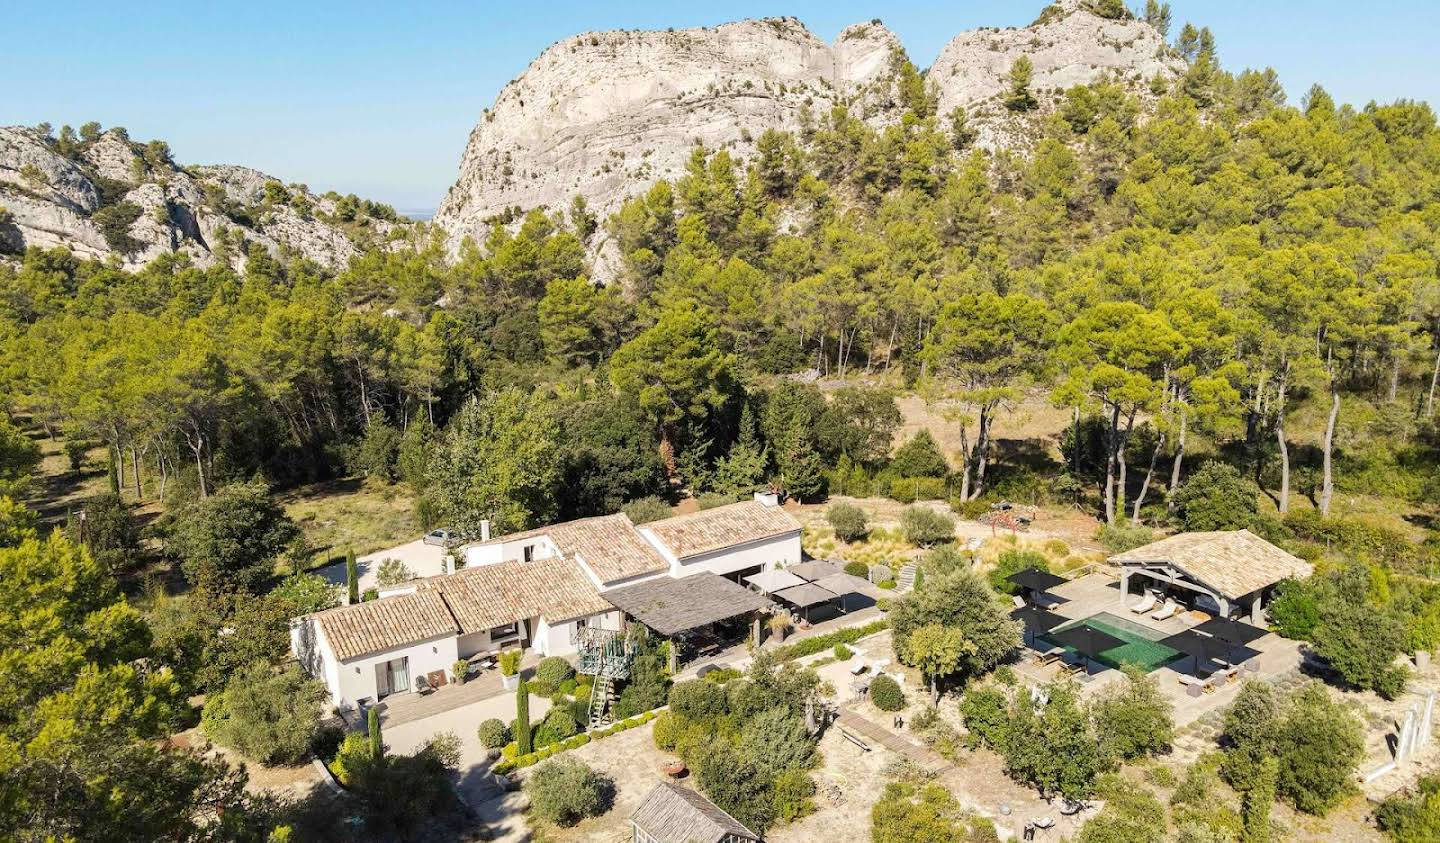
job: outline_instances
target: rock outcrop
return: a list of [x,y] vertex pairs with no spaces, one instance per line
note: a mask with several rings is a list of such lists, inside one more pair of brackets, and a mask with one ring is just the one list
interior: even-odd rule
[[127,268],[138,268],[165,253],[182,253],[203,267],[222,260],[239,269],[252,243],[279,257],[295,255],[331,268],[341,268],[367,244],[385,242],[407,227],[386,209],[332,194],[317,196],[298,185],[287,186],[259,171],[237,166],[178,167],[165,153],[132,143],[122,130],[110,130],[89,141],[64,146],[33,128],[0,126],[0,253],[16,254],[28,246],[67,247],[81,257],[101,259],[116,255]]
[[1009,69],[1024,55],[1034,65],[1030,89],[1044,110],[1054,106],[1065,89],[1113,77],[1133,89],[1140,92],[1157,75],[1167,79],[1182,72],[1185,64],[1171,55],[1162,36],[1155,28],[1141,21],[1108,19],[1090,13],[1084,0],[1060,0],[1048,7],[1034,25],[1022,28],[970,30],[954,37],[942,50],[934,65],[927,72],[927,82],[938,95],[938,113],[948,115],[957,107],[964,108],[978,134],[978,143],[989,148],[1019,146],[1025,142],[1024,121],[1009,112],[1003,101],[1009,89]]
[[[837,103],[876,126],[899,119],[892,57],[902,49],[896,37],[878,21],[847,27],[832,44],[824,43],[793,18],[754,20],[683,31],[586,33],[553,44],[502,91],[472,132],[455,182],[434,219],[456,241],[465,236],[481,237],[490,221],[512,209],[563,208],[579,194],[602,216],[658,179],[679,176],[696,142],[746,156],[764,129],[797,130],[805,113],[817,118]],[[1083,0],[1058,0],[1031,27],[978,30],[961,34],[948,44],[926,76],[943,116],[964,105],[985,146],[1013,146],[1024,142],[1019,120],[1000,101],[1011,65],[1023,53],[1034,64],[1034,88],[1043,108],[1051,106],[1057,90],[1115,75],[1139,89],[1156,74],[1172,75],[1183,67],[1166,52],[1161,34],[1143,21],[1103,19],[1087,10]]]
[[544,51],[520,76],[505,87],[472,132],[461,163],[460,176],[435,215],[435,222],[455,236],[482,235],[490,219],[511,208],[564,207],[579,194],[601,215],[615,209],[625,197],[655,181],[680,174],[695,144],[748,154],[764,129],[797,130],[803,114],[822,115],[834,104],[868,96],[876,99],[870,119],[893,117],[885,92],[899,40],[878,21],[849,27],[829,46],[793,18],[777,18],[666,32],[590,32],[561,41]]

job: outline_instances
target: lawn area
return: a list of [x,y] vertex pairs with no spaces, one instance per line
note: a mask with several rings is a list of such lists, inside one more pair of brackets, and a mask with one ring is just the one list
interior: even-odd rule
[[414,500],[408,488],[400,485],[387,485],[351,478],[295,488],[280,494],[279,498],[287,513],[303,530],[306,539],[315,551],[311,564],[317,566],[342,558],[347,550],[352,550],[359,556],[419,538],[421,527],[415,515]]

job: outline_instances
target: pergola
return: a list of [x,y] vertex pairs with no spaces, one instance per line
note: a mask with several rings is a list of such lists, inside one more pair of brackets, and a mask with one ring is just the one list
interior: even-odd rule
[[821,560],[812,560],[787,567],[785,571],[808,581],[816,581],[825,577],[844,572],[842,567],[832,562]]
[[775,603],[763,595],[713,573],[703,572],[679,578],[661,577],[644,582],[603,592],[602,596],[626,616],[642,624],[671,641],[670,668],[673,673],[677,668],[675,638],[689,631],[745,615],[751,615],[752,635],[758,646],[760,639],[760,613],[772,609]]
[[1247,607],[1251,622],[1260,622],[1266,592],[1283,579],[1308,577],[1314,571],[1311,565],[1247,530],[1185,533],[1171,536],[1114,556],[1110,561],[1121,567],[1120,598],[1122,605],[1129,599],[1129,579],[1139,574],[1166,586],[1206,596],[1217,605],[1220,617],[1228,617],[1235,606]]

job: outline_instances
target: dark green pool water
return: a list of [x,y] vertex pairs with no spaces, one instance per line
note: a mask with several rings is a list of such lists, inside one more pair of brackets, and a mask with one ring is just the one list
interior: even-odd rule
[[[1111,635],[1127,643],[1103,652],[1095,660],[1117,669],[1124,663],[1134,664],[1146,672],[1151,672],[1181,657],[1181,653],[1159,642],[1163,634],[1124,618],[1108,613],[1100,613],[1068,623],[1056,628],[1056,632],[1076,627],[1085,626]],[[1042,634],[1040,639],[1050,643]]]

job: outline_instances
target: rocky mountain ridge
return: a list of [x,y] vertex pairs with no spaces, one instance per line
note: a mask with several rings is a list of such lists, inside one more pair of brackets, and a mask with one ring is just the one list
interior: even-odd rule
[[[849,27],[828,45],[793,18],[775,18],[678,31],[585,33],[555,43],[503,89],[472,132],[456,180],[434,217],[455,243],[469,235],[481,239],[492,220],[540,206],[562,209],[578,194],[602,217],[657,180],[680,176],[696,143],[747,157],[764,129],[795,131],[838,104],[877,127],[899,120],[902,110],[894,84],[903,51],[898,39],[878,20]],[[1003,106],[1010,68],[1021,55],[1030,58],[1039,115],[1054,107],[1063,89],[1112,77],[1140,92],[1154,76],[1172,77],[1184,69],[1155,28],[1140,20],[1100,17],[1086,0],[1057,0],[1029,27],[965,31],[950,41],[924,77],[942,116],[964,107],[979,144],[988,148],[1024,146],[1027,122]]]
[[125,268],[137,268],[166,253],[181,253],[202,267],[220,261],[240,269],[251,246],[261,247],[276,257],[297,256],[337,270],[370,244],[382,243],[403,233],[409,225],[384,206],[334,194],[319,197],[300,185],[287,185],[255,169],[226,165],[180,167],[173,162],[165,143],[137,144],[121,129],[91,132],[84,140],[64,130],[58,140],[36,127],[0,127],[0,253],[17,254],[30,246],[65,247],[84,259],[118,257]]

